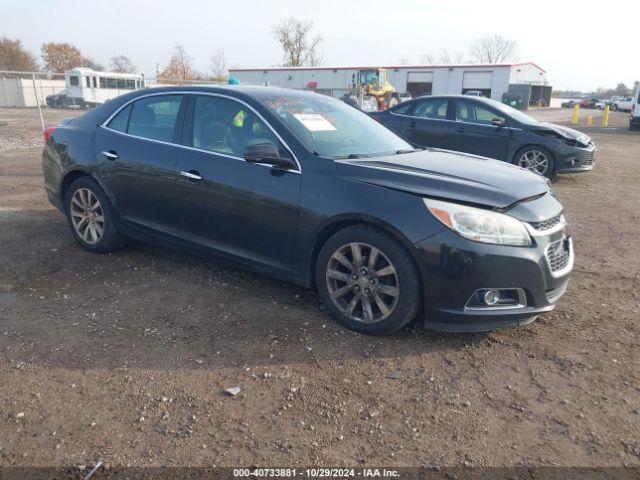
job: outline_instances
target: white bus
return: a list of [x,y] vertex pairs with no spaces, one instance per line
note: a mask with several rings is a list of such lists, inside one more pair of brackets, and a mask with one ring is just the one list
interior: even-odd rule
[[95,106],[127,92],[140,89],[145,88],[144,74],[132,74],[109,72],[100,72],[87,68],[76,68],[65,72],[65,80],[68,99],[68,103],[81,106]]

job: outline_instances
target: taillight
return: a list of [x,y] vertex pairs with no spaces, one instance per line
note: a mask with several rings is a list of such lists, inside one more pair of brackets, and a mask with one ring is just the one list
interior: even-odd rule
[[55,131],[57,127],[49,127],[44,130],[44,138],[46,144]]

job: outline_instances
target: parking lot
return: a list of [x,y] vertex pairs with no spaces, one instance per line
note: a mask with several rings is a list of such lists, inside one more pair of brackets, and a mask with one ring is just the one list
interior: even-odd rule
[[[81,249],[70,233],[65,218],[48,203],[42,184],[41,155],[42,136],[36,110],[0,109],[0,465],[77,466],[101,460],[111,465],[158,466],[320,465],[324,466],[413,465],[490,466],[520,465],[615,466],[640,464],[640,168],[640,134],[628,131],[628,113],[612,112],[609,128],[599,127],[599,113],[588,128],[582,111],[579,129],[591,134],[599,149],[594,172],[557,177],[553,188],[565,209],[578,257],[568,292],[555,310],[528,326],[484,334],[444,334],[425,331],[419,325],[386,338],[367,337],[343,329],[318,308],[316,293],[222,265],[196,255],[135,243],[112,255],[93,255]],[[550,109],[530,112],[539,119],[568,125],[570,110]],[[78,111],[45,111],[45,122],[51,124]],[[242,389],[235,397],[223,392],[230,386]]]

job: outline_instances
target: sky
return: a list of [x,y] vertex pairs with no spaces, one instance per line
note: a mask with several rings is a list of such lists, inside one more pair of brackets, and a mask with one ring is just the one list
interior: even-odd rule
[[488,34],[499,34],[518,43],[517,55],[520,61],[533,61],[546,70],[549,83],[557,90],[571,89],[587,91],[600,87],[613,87],[621,81],[630,86],[640,77],[637,27],[640,16],[640,0],[610,0],[604,14],[589,13],[602,10],[602,2],[537,0],[533,2],[460,0],[435,1],[419,0],[226,0],[0,0],[0,36],[21,39],[28,50],[39,56],[41,44],[49,41],[73,43],[84,53],[106,67],[112,55],[128,55],[141,72],[150,77],[155,76],[156,65],[165,66],[176,45],[184,47],[199,71],[207,72],[213,52],[224,51],[228,66],[242,68],[276,66],[282,59],[279,46],[271,32],[272,25],[284,17],[290,16],[313,21],[316,32],[324,38],[320,48],[325,66],[374,65],[397,65],[403,58],[416,65],[423,54],[438,54],[443,48],[468,55],[470,42]]

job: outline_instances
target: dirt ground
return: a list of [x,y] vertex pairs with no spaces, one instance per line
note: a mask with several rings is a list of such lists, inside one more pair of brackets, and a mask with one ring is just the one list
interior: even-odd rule
[[[0,109],[0,465],[35,466],[78,466],[101,460],[115,466],[367,466],[501,466],[522,465],[605,466],[640,465],[640,185],[640,133],[626,131],[626,113],[612,114],[611,127],[579,127],[592,135],[599,148],[596,168],[592,173],[560,176],[553,188],[565,207],[577,254],[573,280],[558,307],[529,326],[484,334],[439,334],[416,327],[385,338],[366,337],[343,329],[318,309],[315,293],[260,276],[224,267],[203,258],[137,243],[111,255],[92,255],[76,245],[63,216],[46,201],[41,170],[41,136],[34,111]],[[547,110],[532,113],[548,121],[567,122],[569,111]],[[46,112],[48,124],[78,112]],[[242,392],[232,397],[223,390],[238,386]]]

